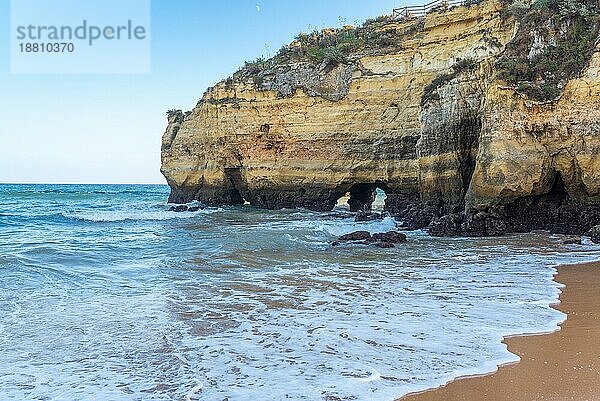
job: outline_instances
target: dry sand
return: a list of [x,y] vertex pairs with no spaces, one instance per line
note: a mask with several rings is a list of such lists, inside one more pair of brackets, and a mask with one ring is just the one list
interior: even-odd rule
[[521,362],[500,367],[498,371],[490,375],[458,379],[441,388],[403,397],[401,401],[457,401],[461,400],[470,401],[531,401],[535,400],[554,401],[600,401],[600,262],[585,265],[565,266],[558,269],[557,281],[566,285],[560,297],[560,304],[555,307],[568,315],[567,319],[561,326],[561,331],[550,334],[514,337],[504,340],[510,351],[521,358]]

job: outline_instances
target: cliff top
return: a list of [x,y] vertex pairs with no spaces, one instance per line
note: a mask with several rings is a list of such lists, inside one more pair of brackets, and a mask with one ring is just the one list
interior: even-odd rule
[[[261,58],[248,62],[231,76],[219,84],[227,88],[233,88],[234,84],[244,83],[252,85],[258,90],[275,91],[280,98],[293,95],[297,89],[303,89],[310,96],[319,96],[335,102],[345,97],[354,71],[361,68],[360,61],[363,57],[398,53],[415,44],[423,31],[429,28],[427,21],[460,7],[467,8],[498,2],[498,0],[466,0],[462,6],[446,7],[434,7],[421,17],[387,15],[368,20],[358,27],[350,25],[299,34],[291,43],[281,48],[276,55],[268,59]],[[531,100],[544,102],[558,98],[568,80],[577,76],[586,68],[599,38],[600,20],[600,6],[597,0],[500,0],[500,17],[504,20],[513,20],[516,25],[515,35],[496,62],[497,77]],[[474,60],[459,60],[452,70],[439,76],[425,91],[425,97],[430,96],[438,84],[449,80],[465,67],[472,67]],[[221,99],[215,100],[210,95],[214,87],[208,89],[199,102],[230,101]],[[171,110],[168,115],[173,115],[179,110]]]

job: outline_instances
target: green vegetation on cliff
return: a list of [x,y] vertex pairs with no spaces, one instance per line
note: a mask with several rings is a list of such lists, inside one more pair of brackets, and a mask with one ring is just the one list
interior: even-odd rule
[[600,26],[600,7],[597,0],[537,0],[532,3],[520,0],[507,4],[507,12],[513,15],[519,24],[516,36],[508,45],[506,51],[497,64],[500,71],[500,77],[515,87],[520,92],[535,100],[544,101],[555,99],[562,93],[562,89],[568,80],[577,76],[585,69],[588,64],[597,40]]
[[[496,63],[498,77],[532,100],[547,101],[559,98],[567,82],[581,73],[587,66],[599,38],[600,24],[600,9],[599,0],[501,0],[504,5],[503,17],[514,17],[518,28],[516,34]],[[356,60],[367,55],[388,54],[402,52],[406,38],[425,29],[425,18],[415,18],[408,24],[399,24],[391,15],[365,21],[361,26],[346,26],[299,34],[291,44],[283,47],[276,55],[268,59],[262,58],[249,62],[234,76],[259,77],[256,82],[262,82],[261,75],[267,75],[280,67],[287,69],[290,65],[301,63],[314,71],[341,64],[356,64]],[[424,91],[423,102],[436,99],[438,89],[464,72],[475,69],[475,62],[464,60],[453,66],[451,72],[438,76]],[[481,0],[469,0],[464,4],[470,7]]]
[[362,25],[357,27],[348,25],[341,28],[329,28],[321,30],[316,30],[310,33],[300,33],[291,44],[281,48],[275,56],[268,59],[260,58],[246,63],[241,72],[256,73],[263,70],[290,63],[305,62],[316,65],[323,63],[347,63],[352,58],[360,57],[360,55],[378,53],[392,53],[403,49],[402,41],[406,36],[423,29],[424,24],[422,19],[415,19],[413,23],[403,30],[399,30],[395,27],[389,27],[394,21],[393,16],[382,16],[365,21]]

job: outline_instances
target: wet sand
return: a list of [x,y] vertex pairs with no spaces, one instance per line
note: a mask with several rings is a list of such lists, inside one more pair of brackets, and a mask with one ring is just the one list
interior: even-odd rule
[[563,289],[557,309],[567,314],[567,319],[561,326],[561,330],[555,333],[540,335],[512,337],[505,340],[509,350],[521,358],[519,363],[502,366],[497,372],[490,375],[458,379],[441,388],[403,397],[401,401],[531,401],[535,400],[554,401],[600,401],[600,262],[582,265],[560,267],[555,280],[566,285]]

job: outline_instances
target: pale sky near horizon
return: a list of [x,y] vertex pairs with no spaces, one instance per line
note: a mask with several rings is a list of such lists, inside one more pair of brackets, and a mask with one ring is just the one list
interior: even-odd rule
[[367,18],[390,13],[393,7],[405,4],[404,0],[210,0],[152,0],[152,65],[150,74],[130,75],[22,75],[10,73],[10,0],[0,0],[0,17],[3,22],[0,32],[0,139],[0,183],[164,183],[160,169],[160,142],[166,123],[165,110],[176,108],[191,110],[208,87],[229,76],[247,60],[275,53],[282,45],[290,42],[296,34],[326,27],[360,23]]

